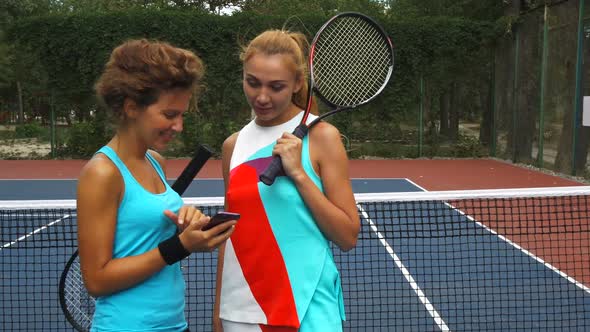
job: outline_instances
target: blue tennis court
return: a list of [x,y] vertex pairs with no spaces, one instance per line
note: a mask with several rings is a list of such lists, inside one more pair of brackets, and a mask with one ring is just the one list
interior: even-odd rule
[[[24,179],[14,180],[4,179],[0,181],[0,200],[54,200],[75,199],[77,180],[73,179],[63,180],[44,179],[38,180]],[[412,192],[421,191],[423,190],[407,179],[352,179],[353,192],[358,193],[385,192]],[[220,179],[196,179],[187,189],[184,195],[186,197],[218,197],[223,196],[223,181]],[[175,181],[169,180],[170,185]]]
[[[459,202],[449,196],[419,198],[422,189],[406,179],[353,179],[362,226],[357,247],[346,254],[334,249],[334,255],[342,276],[347,316],[345,331],[497,331],[550,330],[585,331],[590,328],[590,276],[587,270],[590,230],[580,219],[588,215],[588,193],[566,201],[549,194],[534,200],[515,198],[482,198],[479,194]],[[70,330],[58,304],[57,288],[60,273],[76,245],[75,211],[70,207],[39,210],[32,208],[6,209],[7,201],[23,199],[72,199],[75,194],[75,180],[10,180],[0,182],[0,216],[2,235],[0,258],[2,280],[0,312],[0,330],[55,331]],[[214,295],[216,256],[212,254],[193,254],[184,264],[187,280],[187,316],[192,331],[209,331]],[[188,202],[197,204],[210,214],[221,208],[222,200],[218,197],[223,187],[220,180],[197,180],[187,191]],[[565,245],[571,251],[582,251],[580,256],[568,255],[570,262],[562,262],[557,248]],[[520,202],[507,209],[506,199]],[[542,239],[547,234],[554,241],[547,245]],[[535,217],[540,222],[533,227],[527,225]],[[479,217],[485,207],[487,215]],[[536,209],[545,213],[542,219]],[[532,203],[523,207],[524,201]]]

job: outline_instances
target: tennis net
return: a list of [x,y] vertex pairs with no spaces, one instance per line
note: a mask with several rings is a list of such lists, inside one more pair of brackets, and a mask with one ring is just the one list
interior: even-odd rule
[[[345,253],[334,247],[333,253],[342,277],[347,320],[344,324],[345,331],[541,331],[590,331],[590,187],[519,189],[402,193],[356,194],[362,227],[356,248]],[[0,264],[2,268],[0,287],[0,331],[71,331],[60,309],[58,298],[59,277],[69,257],[76,249],[76,214],[74,201],[2,201],[0,205]],[[198,253],[182,262],[187,282],[187,318],[192,331],[209,331],[214,300],[216,253]],[[184,200],[198,206],[211,215],[223,206],[222,198],[195,199]]]

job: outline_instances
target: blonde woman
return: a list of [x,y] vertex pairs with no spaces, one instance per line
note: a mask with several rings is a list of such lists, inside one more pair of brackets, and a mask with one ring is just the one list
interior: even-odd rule
[[[245,46],[241,55],[243,66],[243,89],[255,118],[239,131],[225,140],[222,150],[222,163],[226,192],[226,209],[242,214],[233,236],[219,251],[216,300],[213,321],[214,330],[227,332],[240,331],[341,331],[345,314],[339,274],[333,259],[329,243],[333,242],[344,251],[352,249],[356,244],[360,223],[348,173],[348,159],[338,131],[334,126],[324,122],[318,123],[302,140],[290,134],[301,121],[307,95],[307,72],[306,55],[308,43],[303,34],[281,30],[270,30],[262,33]],[[271,161],[273,154],[281,157],[285,173],[277,178],[272,186],[266,186],[257,179]]]

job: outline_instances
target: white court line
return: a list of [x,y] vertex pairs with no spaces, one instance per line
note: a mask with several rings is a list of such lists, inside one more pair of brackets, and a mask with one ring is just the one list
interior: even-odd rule
[[390,245],[382,234],[378,230],[375,224],[371,219],[359,203],[357,206],[364,218],[369,224],[372,230],[377,236],[382,244],[393,259],[395,263],[402,273],[420,300],[434,320],[442,332],[443,331],[451,331],[447,325],[426,296],[421,289],[401,260],[395,253]]
[[478,225],[507,243],[523,253],[528,256],[532,258],[559,275],[575,285],[584,291],[590,294],[590,287],[586,286],[551,264],[545,261],[531,252],[525,249],[518,244],[509,239],[483,224],[459,209],[446,202],[443,203],[448,206],[472,222]]
[[0,251],[13,245],[20,241],[24,240],[33,235],[44,230],[53,225],[60,222],[65,219],[69,218],[71,216],[69,215],[64,215],[63,217],[56,220],[29,233],[20,237],[17,239],[11,242],[5,243],[1,248],[0,246]]
[[392,178],[380,177],[372,178],[374,177],[369,178],[355,177],[351,177],[350,180],[397,180],[404,180],[408,181],[408,179],[406,178]]
[[408,178],[404,178],[404,180],[405,180],[411,184],[412,185],[418,188],[424,192],[427,192],[427,190],[423,187],[419,185],[413,181]]

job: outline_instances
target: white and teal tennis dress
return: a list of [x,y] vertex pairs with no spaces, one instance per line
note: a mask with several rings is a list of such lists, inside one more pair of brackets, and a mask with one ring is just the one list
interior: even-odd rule
[[[282,173],[270,187],[264,184],[257,179],[272,159],[271,153],[276,140],[285,132],[292,132],[299,123],[303,114],[302,112],[282,125],[267,127],[258,126],[253,120],[239,132],[231,160],[227,197],[228,211],[241,213],[241,217],[231,238],[226,242],[220,299],[220,314],[225,332],[240,331],[271,331],[279,329],[283,331],[341,331],[345,316],[340,279],[328,241],[322,233],[291,179]],[[321,180],[312,167],[309,154],[309,141],[307,136],[303,139],[302,162],[305,171],[319,189],[323,191]],[[309,116],[309,122],[315,117]]]

